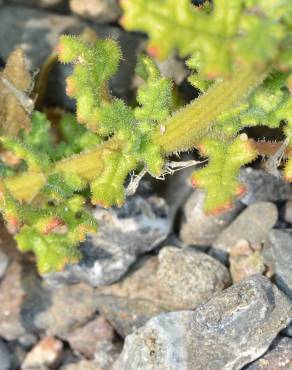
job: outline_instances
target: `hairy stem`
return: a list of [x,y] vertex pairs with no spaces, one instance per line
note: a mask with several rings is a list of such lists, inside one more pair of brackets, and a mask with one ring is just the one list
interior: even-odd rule
[[[218,82],[206,93],[176,113],[164,123],[165,130],[157,130],[153,138],[155,142],[161,145],[162,149],[166,154],[177,151],[181,151],[190,149],[197,145],[205,134],[215,122],[218,115],[227,110],[243,99],[258,85],[263,81],[268,72],[261,72],[247,68],[243,68],[237,71],[231,79]],[[54,167],[47,173],[36,173],[28,172],[21,175],[5,179],[5,184],[15,198],[22,201],[31,201],[38,193],[44,184],[48,175],[57,171],[71,172],[79,175],[89,181],[98,176],[102,173],[104,166],[102,158],[107,151],[112,152],[121,150],[121,143],[114,137],[96,148],[90,151],[76,155],[56,163]]]
[[184,151],[192,148],[198,144],[215,122],[217,117],[222,113],[238,103],[246,97],[264,80],[267,75],[267,71],[261,73],[257,70],[245,67],[235,72],[231,79],[218,82],[203,95],[176,113],[164,123],[164,130],[155,133],[154,137],[154,141],[160,144],[165,153],[169,153],[177,151]]
[[113,138],[94,149],[87,152],[72,156],[64,160],[57,162],[53,168],[45,174],[43,173],[29,172],[3,180],[8,189],[17,200],[30,202],[38,193],[45,183],[47,176],[55,172],[67,172],[76,174],[89,181],[103,172],[104,164],[102,159],[107,152],[111,153],[115,151],[120,151],[121,145],[117,139]]

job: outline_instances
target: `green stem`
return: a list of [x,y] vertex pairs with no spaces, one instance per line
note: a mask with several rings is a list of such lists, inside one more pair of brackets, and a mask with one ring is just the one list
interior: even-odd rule
[[[231,79],[218,82],[206,93],[176,113],[164,123],[165,130],[157,130],[153,138],[154,142],[159,144],[166,154],[177,151],[181,151],[191,149],[200,143],[200,140],[205,136],[207,131],[213,126],[217,117],[222,113],[241,101],[244,98],[258,85],[262,82],[267,75],[267,72],[260,72],[246,68],[237,71]],[[8,178],[4,180],[5,184],[15,198],[21,200],[30,201],[36,196],[46,180],[47,175],[56,171],[65,171],[78,174],[89,181],[102,173],[104,167],[103,158],[106,151],[113,152],[121,150],[121,143],[114,137],[93,150],[68,158],[55,164],[55,165],[48,174],[28,172],[12,178]]]
[[267,71],[262,72],[245,67],[235,72],[231,79],[221,81],[216,83],[204,94],[176,113],[164,123],[164,129],[154,135],[154,142],[160,144],[163,150],[166,154],[178,151],[183,151],[188,150],[196,146],[206,134],[206,133],[214,124],[218,116],[232,107],[237,104],[246,97],[264,80],[267,75]]

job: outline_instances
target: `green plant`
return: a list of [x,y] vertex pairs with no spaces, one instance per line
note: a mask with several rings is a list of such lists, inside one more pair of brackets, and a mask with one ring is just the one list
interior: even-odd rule
[[[67,94],[77,100],[77,121],[72,115],[65,115],[58,126],[58,142],[52,139],[50,123],[43,113],[35,112],[31,115],[30,126],[11,133],[3,123],[1,141],[4,149],[16,157],[15,163],[9,166],[5,160],[1,162],[1,209],[9,228],[14,232],[20,251],[34,251],[37,258],[39,271],[43,273],[62,268],[66,263],[77,261],[80,256],[76,245],[85,238],[86,233],[96,230],[95,222],[85,210],[85,201],[89,196],[93,204],[108,207],[115,205],[120,206],[125,202],[124,184],[129,172],[143,168],[156,178],[166,171],[168,155],[197,147],[203,156],[209,158],[208,164],[192,176],[193,185],[207,189],[205,211],[213,214],[231,207],[234,197],[243,193],[245,189],[237,180],[240,167],[252,161],[260,154],[273,155],[278,148],[273,143],[259,142],[249,138],[243,129],[249,126],[263,125],[276,128],[283,124],[287,147],[285,155],[290,156],[292,144],[292,100],[290,95],[292,58],[292,8],[289,0],[215,0],[198,9],[187,0],[122,0],[124,15],[121,22],[126,29],[146,31],[149,36],[149,52],[156,57],[165,58],[175,49],[186,61],[192,72],[188,81],[205,93],[175,113],[172,92],[172,83],[161,75],[154,61],[146,55],[139,56],[136,71],[144,81],[137,93],[137,106],[129,107],[121,100],[111,96],[107,83],[117,70],[122,55],[118,44],[112,40],[85,41],[80,37],[62,36],[58,48],[59,60],[64,63],[74,63],[74,71],[67,81]],[[292,181],[292,155],[285,165],[284,174],[285,180]]]

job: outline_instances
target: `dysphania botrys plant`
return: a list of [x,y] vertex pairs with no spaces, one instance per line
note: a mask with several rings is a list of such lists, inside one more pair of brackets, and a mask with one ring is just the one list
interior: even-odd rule
[[[67,94],[77,101],[77,118],[67,114],[61,118],[57,141],[52,134],[51,124],[43,113],[31,111],[31,101],[27,96],[29,89],[29,75],[22,76],[22,85],[17,81],[10,60],[1,75],[0,88],[5,92],[0,100],[2,131],[1,141],[4,149],[1,164],[1,208],[8,227],[14,232],[20,251],[34,251],[37,258],[39,271],[43,273],[62,268],[67,263],[76,261],[81,257],[77,247],[87,233],[96,230],[95,220],[85,211],[86,198],[89,194],[93,204],[105,207],[120,206],[125,202],[125,180],[131,171],[144,169],[154,177],[158,177],[165,172],[168,158],[171,154],[196,148],[209,159],[207,165],[193,174],[192,181],[195,186],[206,189],[205,211],[213,214],[231,207],[233,199],[246,190],[237,180],[240,167],[252,161],[260,154],[272,155],[280,144],[254,141],[242,130],[250,126],[264,125],[273,128],[283,127],[286,139],[281,146],[288,157],[292,147],[292,101],[290,93],[292,86],[292,8],[290,0],[216,0],[197,8],[188,0],[123,0],[121,4],[125,13],[120,23],[128,30],[143,31],[149,35],[149,54],[162,60],[175,50],[185,61],[192,72],[189,82],[202,91],[201,96],[180,110],[173,112],[172,82],[161,75],[155,63],[149,56],[143,55],[138,58],[136,72],[144,82],[137,90],[137,105],[133,107],[110,95],[108,82],[117,71],[121,57],[121,51],[116,41],[110,40],[84,41],[81,37],[61,36],[58,52],[60,62],[74,64],[74,72],[67,80]],[[292,181],[292,157],[286,161],[283,173],[286,181]],[[20,110],[17,115],[11,106]]]

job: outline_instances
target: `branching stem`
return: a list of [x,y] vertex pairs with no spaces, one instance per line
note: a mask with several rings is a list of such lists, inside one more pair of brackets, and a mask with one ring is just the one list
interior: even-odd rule
[[[215,122],[218,115],[227,110],[239,102],[249,94],[258,85],[263,81],[268,72],[261,72],[247,68],[243,68],[237,71],[231,79],[218,82],[206,93],[175,114],[164,123],[165,129],[163,133],[158,128],[154,136],[154,142],[160,144],[165,154],[191,149],[197,145],[202,138]],[[46,174],[28,172],[18,176],[6,179],[5,184],[15,198],[24,201],[30,201],[34,198],[45,183],[47,175],[57,171],[71,172],[79,175],[87,180],[91,180],[102,172],[104,167],[103,159],[106,152],[121,151],[121,143],[114,137],[92,150],[72,157],[71,157],[56,163],[54,167]]]

